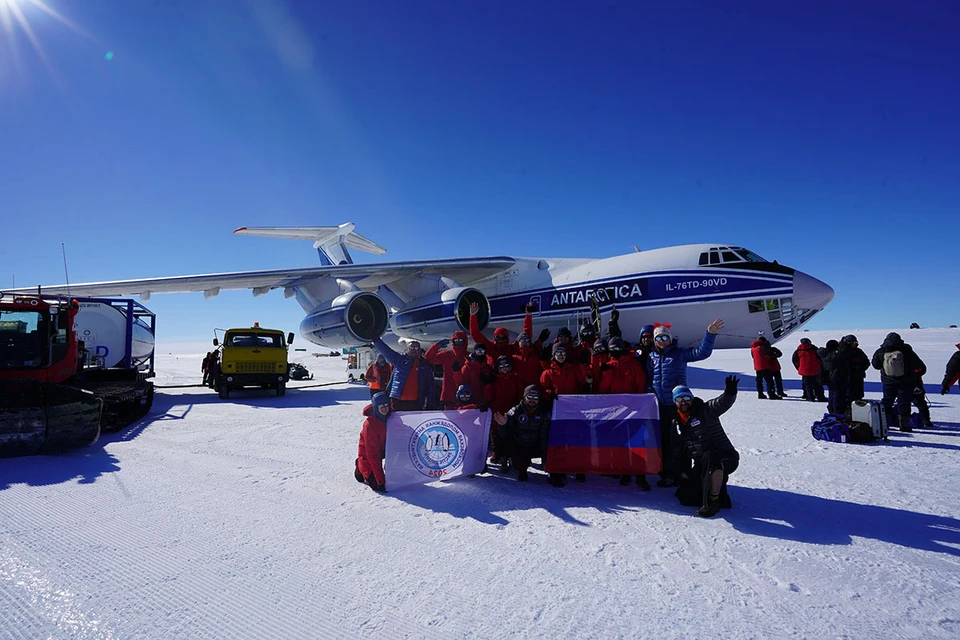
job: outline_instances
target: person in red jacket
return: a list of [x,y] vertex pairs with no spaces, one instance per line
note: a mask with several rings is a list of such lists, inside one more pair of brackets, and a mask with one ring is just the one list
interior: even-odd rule
[[372,397],[371,404],[365,407],[362,413],[366,418],[362,427],[358,445],[358,457],[355,463],[355,479],[359,482],[368,484],[373,490],[382,493],[386,493],[385,478],[383,467],[383,460],[385,456],[386,424],[391,408],[390,396],[383,392],[379,392]]
[[[525,385],[522,384],[518,375],[513,369],[513,358],[506,356],[500,356],[497,360],[497,368],[491,387],[491,396],[490,407],[494,414],[505,414],[512,408],[520,403]],[[497,450],[497,433],[499,425],[494,421],[491,425],[491,445],[490,449],[492,453],[490,463],[500,467],[502,473],[510,468],[507,457]]]
[[[519,336],[517,342],[519,350],[513,357],[513,368],[521,380],[523,388],[532,384],[538,386],[543,369],[540,357],[540,350],[542,346],[542,339],[535,343],[531,343],[530,333],[522,332]],[[544,329],[542,333],[546,332],[545,340],[549,335],[549,329]]]
[[[510,343],[509,338],[509,331],[503,327],[497,327],[494,331],[494,341],[489,340],[480,330],[477,318],[480,307],[479,303],[471,303],[469,308],[470,314],[470,336],[476,344],[483,344],[489,353],[490,358],[494,361],[501,355],[513,356],[520,352],[520,345],[516,342]],[[529,335],[533,333],[532,312],[537,308],[532,305],[524,305],[525,314],[523,324],[523,331]],[[549,330],[544,331],[549,335]]]
[[780,364],[779,359],[782,355],[781,350],[771,344],[765,336],[760,336],[759,340],[761,340],[764,344],[763,352],[767,359],[767,363],[768,369],[771,373],[775,385],[776,393],[781,399],[788,396],[784,391]]
[[467,333],[460,329],[452,334],[453,349],[445,350],[450,341],[444,339],[439,341],[430,347],[423,357],[429,364],[442,366],[443,374],[440,400],[442,408],[447,409],[456,408],[456,392],[461,382],[463,367],[466,363],[469,356],[467,348]]
[[365,379],[369,385],[371,398],[377,393],[381,391],[388,391],[388,385],[392,371],[392,367],[386,360],[382,354],[378,354],[376,360],[368,366],[365,375]]
[[589,364],[587,376],[591,381],[591,388],[588,390],[592,393],[600,393],[600,387],[603,375],[607,368],[607,363],[610,359],[607,339],[600,337],[593,343],[591,359]]
[[473,353],[468,357],[461,371],[460,383],[471,387],[474,402],[485,409],[490,403],[490,385],[493,380],[493,369],[488,362],[486,346],[482,343],[476,343],[474,347]]
[[646,386],[646,373],[632,352],[628,351],[622,338],[614,337],[609,340],[609,358],[606,369],[602,373],[599,388],[599,394],[630,394],[643,393]]
[[822,368],[822,363],[816,347],[809,338],[802,338],[792,357],[792,362],[802,379],[803,398],[808,401],[815,402],[821,402],[826,401],[823,391],[823,386],[820,382],[820,375]]
[[756,378],[756,387],[759,399],[766,399],[763,390],[763,385],[765,381],[768,394],[770,399],[780,399],[776,392],[773,373],[770,367],[770,360],[765,352],[766,346],[765,340],[761,337],[754,340],[751,344],[751,353],[753,360]]
[[[647,382],[645,369],[632,351],[628,350],[625,341],[620,337],[611,337],[609,341],[609,359],[601,369],[601,380],[599,386],[599,394],[630,394],[643,393]],[[650,491],[651,487],[644,475],[636,475],[636,484],[642,491]],[[631,475],[620,475],[620,484],[625,487],[631,483]]]
[[553,345],[553,356],[549,367],[542,373],[540,385],[545,397],[554,399],[559,395],[579,394],[584,392],[587,386],[585,373],[583,367],[578,363],[567,361],[567,349],[563,344],[558,342]]

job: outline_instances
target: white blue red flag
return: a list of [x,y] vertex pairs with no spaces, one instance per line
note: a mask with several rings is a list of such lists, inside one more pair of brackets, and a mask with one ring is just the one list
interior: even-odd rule
[[386,488],[390,490],[480,473],[484,466],[487,455],[491,416],[491,411],[461,410],[422,412],[394,412],[389,415],[386,427],[385,470]]
[[662,467],[658,406],[655,394],[612,394],[608,395],[572,395],[560,396],[555,400],[552,412],[546,466],[547,472],[566,473],[626,474],[649,475],[658,473]]

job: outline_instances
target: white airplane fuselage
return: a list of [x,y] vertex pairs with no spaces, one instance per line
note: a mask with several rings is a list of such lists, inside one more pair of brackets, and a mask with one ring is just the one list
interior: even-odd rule
[[[533,315],[535,333],[548,327],[554,337],[559,327],[567,327],[576,335],[579,327],[591,319],[591,297],[595,297],[602,315],[602,333],[606,333],[610,310],[618,309],[621,333],[629,342],[638,342],[641,326],[657,322],[669,323],[681,346],[699,343],[709,322],[721,317],[726,325],[716,340],[716,348],[747,348],[760,334],[775,342],[800,327],[833,298],[833,289],[815,278],[777,263],[742,260],[716,264],[700,264],[702,255],[710,253],[711,245],[688,245],[634,253],[605,259],[551,259],[517,258],[514,266],[496,275],[469,285],[483,294],[489,303],[488,338],[494,327],[507,327],[513,340],[522,329],[524,314],[520,307],[532,302],[537,308]],[[400,318],[417,320],[398,327],[392,320],[388,337],[414,339],[427,343],[451,336],[451,308],[442,309],[430,300],[418,306],[415,300],[402,308]],[[301,328],[306,338],[321,345],[322,336],[311,333],[307,321]]]

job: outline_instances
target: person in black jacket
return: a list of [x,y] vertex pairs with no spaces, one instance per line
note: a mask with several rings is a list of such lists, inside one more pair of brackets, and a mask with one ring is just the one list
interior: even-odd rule
[[733,405],[736,399],[739,378],[732,375],[726,378],[725,391],[719,396],[706,402],[694,396],[688,387],[679,384],[672,392],[677,411],[670,437],[674,439],[674,460],[671,465],[679,472],[680,482],[676,494],[682,504],[689,505],[702,504],[696,515],[703,517],[712,517],[722,508],[732,507],[727,488],[728,477],[739,467],[739,454],[730,442],[718,418]]
[[908,432],[912,431],[909,421],[912,395],[920,379],[926,372],[926,366],[909,344],[904,343],[899,334],[892,332],[887,335],[882,344],[872,357],[872,366],[880,371],[883,394],[882,403],[888,418],[888,423],[893,425],[893,411],[894,399],[897,403],[898,422],[901,431]]
[[950,388],[954,382],[960,381],[960,344],[956,344],[958,351],[954,352],[948,362],[945,369],[945,374],[941,384],[941,396],[949,393]]
[[[532,458],[540,458],[545,460],[549,436],[550,420],[549,404],[541,401],[541,394],[537,385],[529,385],[524,390],[521,402],[505,414],[495,413],[493,419],[499,424],[497,451],[512,458],[513,467],[518,473],[518,482],[528,482],[528,469]],[[551,473],[548,482],[557,487],[564,485],[563,474]]]
[[829,352],[823,360],[823,366],[829,376],[829,388],[828,413],[840,415],[849,414],[851,402],[850,395],[850,384],[853,367],[852,361],[853,355],[853,350],[850,343],[841,341],[833,351]]
[[863,399],[865,394],[864,389],[864,382],[867,372],[871,367],[870,358],[859,347],[859,343],[855,335],[850,334],[843,337],[841,341],[850,345],[851,352],[850,356],[851,366],[849,390],[849,401],[851,402]]

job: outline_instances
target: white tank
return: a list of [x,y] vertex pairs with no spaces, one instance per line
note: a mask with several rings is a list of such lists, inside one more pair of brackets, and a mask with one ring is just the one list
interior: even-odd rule
[[[126,327],[127,323],[125,310],[106,303],[96,302],[80,302],[78,312],[75,317],[74,329],[78,339],[83,341],[91,359],[89,365],[99,364],[102,357],[102,366],[109,368],[121,365],[125,357]],[[147,361],[154,351],[155,339],[149,326],[141,319],[135,318],[132,324],[131,358],[133,366],[138,367]]]

